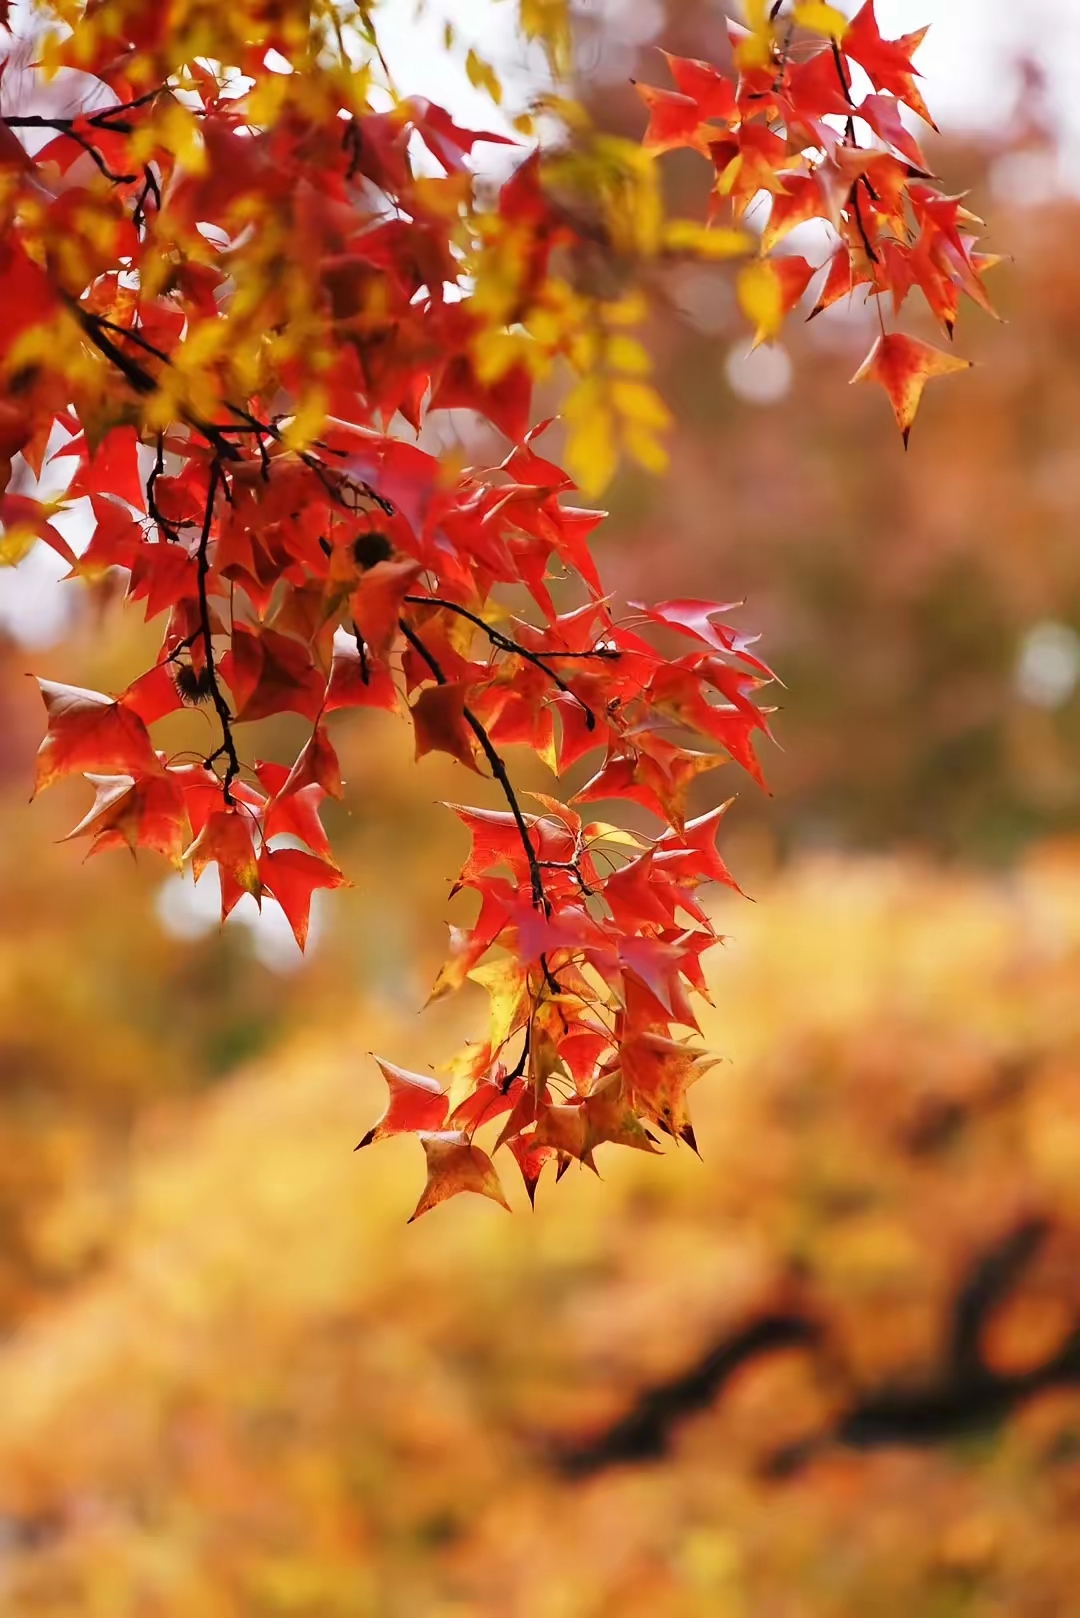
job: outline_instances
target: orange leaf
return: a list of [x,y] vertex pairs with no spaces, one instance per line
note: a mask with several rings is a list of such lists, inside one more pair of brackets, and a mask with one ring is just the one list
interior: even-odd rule
[[858,114],[882,140],[899,152],[919,169],[926,170],[926,161],[916,140],[903,123],[899,103],[894,97],[883,95],[872,95],[864,98],[857,110]]
[[94,839],[90,852],[94,854],[119,846],[126,846],[134,853],[138,847],[146,847],[165,856],[177,869],[181,867],[188,823],[182,791],[178,782],[167,773],[160,776],[149,776],[136,781],[127,776],[86,776],[95,787],[96,797],[91,809],[64,841],[88,835]]
[[851,21],[843,39],[842,48],[844,54],[859,64],[867,72],[876,90],[893,94],[935,128],[922,96],[914,82],[918,72],[911,59],[928,31],[924,28],[891,41],[883,39],[878,28],[873,0],[867,1]]
[[215,811],[209,815],[202,829],[184,857],[190,858],[196,882],[210,863],[217,863],[220,871],[222,920],[226,918],[245,893],[250,893],[259,901],[262,889],[254,847],[250,812],[234,808]]
[[626,1093],[627,1087],[623,1078],[617,1074],[612,1074],[585,1100],[582,1110],[585,1120],[585,1146],[588,1153],[598,1144],[609,1143],[656,1153],[657,1147],[637,1115]]
[[[78,559],[64,538],[46,516],[47,508],[37,499],[22,494],[0,493],[0,533],[3,537],[5,562],[9,564],[26,551],[33,537],[41,538],[73,568],[77,565]],[[5,457],[3,463],[10,473],[10,461]]]
[[334,889],[347,885],[347,879],[334,864],[303,850],[284,848],[280,849],[264,849],[258,860],[258,875],[264,889],[276,899],[288,920],[299,948],[303,951],[307,941],[312,892],[318,889]]
[[825,214],[826,206],[820,186],[814,175],[785,177],[785,192],[773,194],[769,219],[762,233],[761,247],[762,253],[768,253],[790,232],[803,223]]
[[699,59],[681,57],[662,51],[681,95],[691,97],[697,103],[699,119],[715,119],[731,123],[737,116],[737,104],[734,83],[709,63]]
[[635,89],[649,111],[650,121],[642,140],[643,149],[657,153],[684,146],[689,146],[706,153],[709,131],[703,128],[704,116],[697,101],[687,94],[635,83]]
[[147,725],[183,707],[183,701],[176,682],[177,663],[162,661],[133,681],[118,698],[123,707],[136,715]]
[[545,1164],[558,1156],[554,1148],[536,1144],[534,1135],[517,1135],[508,1142],[508,1147],[518,1164],[531,1205],[535,1206],[536,1187]]
[[328,860],[331,856],[330,842],[319,817],[319,808],[327,793],[316,781],[294,789],[290,784],[290,772],[286,766],[266,761],[256,761],[255,768],[260,783],[269,795],[263,814],[263,832],[267,840],[279,835],[293,835],[303,842],[315,853]]
[[851,382],[872,381],[879,383],[889,396],[906,446],[925,386],[933,379],[971,368],[971,362],[945,352],[923,341],[901,333],[890,333],[879,338]]
[[315,784],[326,794],[339,800],[344,796],[338,756],[323,725],[318,722],[280,790],[281,797],[287,797]]
[[287,712],[297,712],[312,720],[316,719],[321,710],[326,687],[326,679],[315,666],[309,649],[296,640],[272,630],[261,629],[257,635],[236,625],[232,637],[232,653],[223,672],[236,698],[237,720],[248,722]]
[[630,1037],[621,1046],[620,1056],[624,1078],[632,1104],[673,1136],[683,1140],[697,1150],[686,1104],[685,1091],[715,1060],[702,1051],[681,1044],[660,1033],[647,1031]]
[[432,394],[428,408],[432,410],[461,408],[472,409],[487,417],[506,437],[517,443],[521,442],[529,428],[532,381],[528,368],[522,364],[513,365],[493,382],[484,383],[479,380],[470,356],[462,355],[454,358],[447,367]]
[[415,729],[417,759],[434,750],[447,752],[469,768],[477,770],[474,752],[474,734],[464,715],[469,682],[449,682],[443,685],[427,687],[419,695],[411,710]]
[[365,653],[362,658],[358,647],[346,645],[335,645],[329,684],[324,705],[325,712],[351,707],[373,707],[394,711],[398,706],[398,696],[391,672],[387,665]]
[[81,467],[71,485],[69,493],[75,495],[98,493],[119,496],[129,505],[144,510],[146,499],[138,462],[138,436],[134,427],[120,426],[111,430],[97,447],[88,463]]
[[375,657],[384,657],[395,641],[403,601],[422,570],[421,564],[411,559],[381,561],[365,572],[350,597],[350,611],[352,619],[365,643]]
[[437,1132],[419,1135],[427,1158],[427,1183],[409,1222],[413,1221],[440,1203],[463,1192],[473,1192],[490,1198],[509,1210],[497,1173],[488,1155],[469,1141],[462,1132]]
[[596,1172],[588,1136],[588,1120],[583,1104],[556,1104],[539,1107],[536,1130],[531,1137],[535,1145],[551,1147],[562,1156],[579,1161]]
[[389,1098],[386,1110],[357,1146],[358,1150],[380,1139],[399,1134],[439,1131],[446,1118],[448,1098],[435,1079],[409,1071],[376,1056],[375,1060],[388,1086]]
[[164,768],[152,745],[147,728],[137,714],[102,693],[39,679],[38,683],[48,713],[48,729],[37,754],[35,794],[65,776],[76,773],[131,776],[160,775]]

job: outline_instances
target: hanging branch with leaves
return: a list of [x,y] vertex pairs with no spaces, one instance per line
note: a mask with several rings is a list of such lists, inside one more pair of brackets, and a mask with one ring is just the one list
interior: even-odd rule
[[[383,1061],[389,1107],[361,1144],[403,1131],[420,1136],[429,1173],[417,1214],[464,1189],[505,1200],[491,1152],[509,1150],[532,1197],[544,1166],[590,1165],[604,1143],[654,1152],[662,1135],[694,1146],[686,1093],[712,1060],[695,1042],[703,955],[717,940],[700,888],[733,880],[714,845],[726,805],[688,819],[687,792],[698,776],[732,761],[761,783],[754,738],[769,734],[761,693],[773,676],[719,602],[684,600],[621,607],[606,594],[588,543],[603,513],[573,503],[574,487],[599,494],[621,451],[660,471],[666,411],[645,377],[649,359],[628,328],[642,318],[651,269],[674,258],[739,259],[738,292],[761,341],[773,339],[813,273],[802,258],[769,255],[801,220],[827,218],[839,238],[818,307],[863,285],[898,308],[917,285],[950,330],[961,291],[984,301],[963,205],[934,189],[899,107],[923,113],[910,60],[918,40],[881,41],[869,4],[849,26],[829,5],[747,6],[748,27],[733,30],[736,78],[698,62],[669,57],[678,91],[641,90],[652,114],[644,150],[584,128],[550,151],[526,150],[489,202],[480,200],[468,160],[475,144],[512,139],[459,128],[443,109],[393,91],[364,14],[324,0],[246,0],[227,6],[51,2],[10,50],[24,65],[16,108],[0,78],[0,519],[4,562],[45,541],[90,583],[116,571],[163,631],[158,661],[115,696],[42,681],[48,721],[36,786],[84,773],[97,798],[76,832],[97,850],[125,846],[219,873],[223,918],[244,895],[279,904],[303,947],[313,892],[345,883],[318,812],[345,789],[327,720],[345,708],[407,712],[419,757],[438,751],[497,783],[505,808],[455,808],[473,843],[456,885],[476,894],[476,920],[453,928],[435,996],[475,981],[491,998],[487,1034],[450,1063],[448,1086]],[[885,383],[906,434],[924,381],[960,363],[907,336],[885,333],[863,371]],[[691,145],[716,166],[715,215],[706,225],[662,215],[655,152]],[[493,464],[461,469],[408,440],[431,415],[465,407],[508,441]],[[197,763],[158,750],[150,727],[188,703],[213,709],[214,747]],[[507,757],[515,747],[537,755],[559,779],[590,754],[594,772],[571,798],[521,793]],[[309,722],[306,743],[289,761],[250,760],[248,726],[284,712]],[[534,386],[562,378],[568,474],[542,448],[550,423],[531,424]],[[14,463],[35,476],[61,454],[76,468],[64,496],[50,504],[8,489]],[[579,267],[598,244],[612,247],[625,284],[601,299]],[[94,526],[77,555],[51,519],[73,500],[88,500]],[[660,826],[651,836],[587,814],[619,800],[649,810]],[[757,258],[742,217],[762,190],[774,199]],[[53,117],[55,84],[86,110]],[[852,63],[871,79],[873,93],[854,103]],[[566,43],[556,12],[547,44],[558,60]]]

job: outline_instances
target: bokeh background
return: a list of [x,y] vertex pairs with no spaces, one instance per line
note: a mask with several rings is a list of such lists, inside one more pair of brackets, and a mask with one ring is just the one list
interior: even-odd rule
[[[751,359],[724,272],[685,267],[666,282],[649,337],[677,424],[669,477],[620,476],[601,543],[605,571],[619,593],[739,597],[781,677],[769,798],[741,783],[725,852],[754,903],[727,896],[704,1036],[726,1059],[694,1095],[701,1156],[619,1154],[540,1192],[535,1216],[464,1198],[406,1227],[423,1167],[414,1141],[350,1150],[382,1104],[371,1049],[424,1069],[456,1046],[481,1012],[480,995],[418,1014],[440,959],[449,879],[465,849],[440,801],[463,792],[452,765],[412,765],[403,721],[347,716],[336,733],[350,787],[332,830],[355,888],[328,898],[303,962],[269,906],[218,929],[211,887],[59,841],[86,806],[78,784],[26,805],[41,716],[27,670],[107,689],[124,685],[153,636],[106,591],[79,595],[38,552],[0,581],[0,1613],[26,1618],[996,1618],[1066,1618],[1080,1611],[1080,421],[1080,126],[1072,90],[1080,64],[1080,17],[1071,3],[878,0],[883,28],[935,24],[926,48],[927,97],[944,115],[932,158],[988,224],[1002,325],[974,313],[957,336],[979,369],[931,391],[905,458],[883,401],[846,386],[872,335],[865,309],[836,310]],[[605,126],[633,135],[644,121],[627,79],[664,76],[653,46],[723,58],[723,17],[701,4],[606,0],[579,14],[580,92]],[[479,125],[492,119],[437,47],[441,20],[388,0],[383,39],[401,78]],[[483,41],[521,105],[543,79],[499,5],[464,0],[451,13],[462,44]],[[703,175],[673,159],[671,195],[691,208]],[[258,737],[266,754],[288,741],[286,718]]]

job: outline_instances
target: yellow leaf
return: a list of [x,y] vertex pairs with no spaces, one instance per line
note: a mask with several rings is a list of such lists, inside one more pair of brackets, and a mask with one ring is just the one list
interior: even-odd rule
[[743,9],[748,33],[739,41],[735,51],[737,65],[742,71],[768,67],[772,58],[773,29],[770,14],[769,0],[743,0]]
[[675,219],[667,222],[664,232],[664,246],[670,252],[688,252],[705,259],[725,259],[746,254],[752,246],[751,238],[744,232],[725,228],[710,228],[688,219]]
[[606,346],[606,358],[609,365],[614,369],[635,375],[645,375],[651,370],[651,363],[648,353],[643,344],[636,339],[620,333],[608,338]]
[[207,159],[200,126],[192,112],[171,97],[162,102],[156,115],[135,131],[131,138],[130,149],[132,161],[138,165],[147,162],[159,144],[174,155],[178,163],[190,174],[199,175],[206,171]]
[[593,822],[584,827],[584,837],[589,844],[595,841],[611,842],[640,849],[648,846],[642,838],[628,829],[607,822]]
[[626,424],[624,431],[626,450],[633,459],[647,471],[656,476],[661,476],[667,471],[669,464],[669,456],[664,444],[646,429],[634,423]]
[[520,21],[522,29],[528,39],[539,39],[543,46],[555,78],[565,78],[571,68],[572,42],[568,0],[521,0]]
[[648,303],[643,293],[639,291],[633,291],[616,300],[605,302],[599,308],[605,326],[617,325],[628,326],[639,324],[644,321],[648,313]]
[[475,87],[485,91],[496,105],[501,104],[503,97],[502,85],[493,68],[477,54],[471,47],[466,58],[466,72],[470,82]]
[[527,358],[533,345],[519,333],[503,331],[493,327],[486,329],[478,334],[472,346],[472,353],[477,376],[482,383],[489,384],[496,382],[510,370],[520,359]]
[[744,165],[744,158],[742,152],[738,152],[731,160],[717,178],[714,189],[718,195],[727,196],[731,194]]
[[848,21],[838,9],[822,0],[799,0],[794,9],[794,20],[802,27],[831,39],[841,40],[847,31]]
[[325,390],[316,387],[301,404],[289,423],[282,429],[282,440],[288,448],[297,451],[306,449],[325,423],[328,403]]
[[596,497],[606,488],[614,474],[617,458],[612,418],[609,411],[598,411],[590,420],[570,429],[568,433],[566,455],[567,468],[579,488],[589,497]]
[[226,322],[218,318],[210,318],[189,326],[187,335],[174,354],[173,367],[185,375],[191,375],[210,362],[218,358],[228,345],[229,335]]
[[567,428],[566,462],[568,471],[580,488],[589,496],[596,496],[606,487],[614,473],[617,461],[614,417],[600,381],[597,377],[587,377],[575,388],[566,402],[563,415]]
[[610,391],[614,407],[629,421],[648,429],[664,431],[672,424],[670,412],[657,393],[650,385],[637,381],[617,379],[612,381]]
[[770,343],[778,336],[785,319],[797,304],[813,276],[813,267],[802,257],[794,255],[780,259],[760,259],[754,264],[748,264],[738,278],[738,303],[742,304],[743,313],[755,326],[755,348],[761,343]]
[[0,526],[0,567],[12,567],[18,565],[36,544],[36,533],[32,526],[24,524],[14,524],[6,527]]
[[783,323],[784,314],[782,290],[771,263],[765,259],[747,265],[740,273],[737,286],[739,304],[747,318],[755,326],[755,344],[770,341],[778,335]]
[[256,83],[245,100],[245,112],[254,125],[270,125],[278,120],[289,96],[290,88],[287,76],[271,74]]
[[489,1045],[496,1051],[524,1024],[527,995],[525,974],[517,961],[506,957],[485,962],[469,971],[468,977],[486,990],[490,998],[489,1023]]

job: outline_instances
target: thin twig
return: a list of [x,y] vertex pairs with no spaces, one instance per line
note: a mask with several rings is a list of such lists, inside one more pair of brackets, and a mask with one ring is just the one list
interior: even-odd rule
[[870,241],[862,215],[859,202],[858,187],[858,180],[851,191],[851,198],[854,214],[865,251],[870,261],[875,265],[880,262],[879,257]]
[[[486,634],[493,646],[509,654],[516,655],[542,671],[559,690],[570,696],[579,704],[586,716],[586,728],[591,731],[596,727],[596,717],[594,711],[555,671],[548,667],[542,656],[523,647],[516,641],[494,628],[478,615],[452,601],[439,597],[408,594],[404,598],[405,602],[412,605],[430,605],[453,612],[470,622]],[[559,656],[556,651],[547,656]]]
[[834,36],[831,41],[832,54],[843,93],[848,106],[853,107],[854,103],[850,93],[850,86],[838,42]]
[[361,683],[367,687],[370,683],[370,669],[365,641],[361,632],[354,621],[352,626],[360,664]]
[[517,1079],[523,1077],[528,1061],[530,1051],[532,1030],[532,1020],[531,1016],[525,1025],[523,1046],[514,1068],[505,1075],[500,1087],[501,1093],[505,1095]]
[[214,757],[224,751],[228,760],[223,786],[225,803],[232,805],[234,801],[230,788],[241,767],[232,732],[233,716],[221,689],[214,657],[208,593],[209,547],[215,498],[222,475],[219,461],[216,457],[212,463],[203,524],[197,555],[197,579],[201,629],[210,694],[222,728],[222,746]]
[[133,210],[132,221],[136,231],[142,234],[146,224],[146,214],[147,202],[151,196],[154,200],[156,213],[160,213],[162,200],[160,186],[151,166],[145,163],[143,170],[144,184]]
[[[135,391],[145,396],[157,391],[158,384],[149,371],[116,345],[108,334],[112,332],[130,341],[167,365],[171,365],[171,359],[139,335],[137,331],[116,324],[86,308],[74,298],[65,295],[64,301],[79,323],[90,342],[114,364]],[[242,458],[238,449],[226,439],[214,424],[205,421],[195,413],[185,409],[181,411],[182,418],[213,446],[219,459],[237,460]]]
[[170,542],[179,543],[181,539],[178,529],[162,514],[157,504],[155,491],[158,478],[164,473],[164,453],[163,434],[159,432],[157,438],[155,464],[149,476],[146,486],[147,510],[150,517]]
[[[550,916],[551,907],[545,892],[542,870],[529,834],[529,829],[505,764],[492,742],[484,725],[466,704],[462,710],[463,716],[476,737],[495,778],[499,783],[510,808],[526,857],[530,874],[533,904],[546,915]],[[402,634],[422,659],[440,686],[450,683],[437,660],[411,626],[402,618],[399,623]]]

